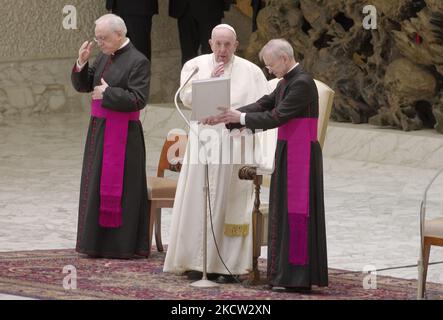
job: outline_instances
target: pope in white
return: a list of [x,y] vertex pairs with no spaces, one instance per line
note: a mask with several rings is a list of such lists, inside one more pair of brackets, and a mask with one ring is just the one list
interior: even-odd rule
[[[209,189],[214,233],[220,254],[229,271],[225,267],[219,257],[212,233],[208,209],[208,218],[207,237],[208,241],[207,256],[207,272],[225,275],[238,275],[247,274],[252,268],[252,228],[253,186],[252,182],[238,179],[238,172],[242,164],[226,164],[209,164]],[[260,68],[254,64],[234,54],[238,45],[235,31],[230,25],[222,24],[214,28],[209,42],[213,53],[199,56],[189,61],[183,66],[181,74],[181,84],[185,82],[197,66],[199,70],[181,92],[180,97],[186,107],[192,107],[192,81],[217,77],[231,77],[231,106],[235,108],[252,103],[269,92],[268,82]],[[205,170],[204,164],[185,163],[182,167],[178,182],[172,215],[169,241],[164,266],[164,272],[182,273],[186,271],[203,271],[203,229]],[[190,144],[190,139],[184,158],[189,157]]]

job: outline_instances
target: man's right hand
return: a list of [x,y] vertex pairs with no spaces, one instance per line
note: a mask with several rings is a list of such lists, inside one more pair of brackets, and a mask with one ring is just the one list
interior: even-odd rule
[[223,122],[221,119],[221,116],[223,115],[218,115],[214,116],[210,116],[200,121],[199,122],[205,125],[216,125]]
[[224,63],[222,62],[220,63],[218,63],[214,68],[211,74],[211,77],[215,78],[216,77],[220,77],[224,72]]
[[80,65],[82,65],[86,63],[89,59],[91,55],[92,49],[93,41],[85,41],[82,45],[79,50],[79,54],[78,61]]

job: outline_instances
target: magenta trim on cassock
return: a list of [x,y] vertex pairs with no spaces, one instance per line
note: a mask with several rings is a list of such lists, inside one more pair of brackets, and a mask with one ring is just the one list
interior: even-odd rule
[[106,228],[119,228],[122,224],[122,207],[121,203],[123,188],[124,167],[125,161],[128,130],[129,121],[134,121],[139,120],[140,111],[132,112],[119,112],[106,109],[102,107],[102,100],[92,100],[91,107],[91,115],[98,118],[102,118],[106,119],[105,125],[100,189],[100,202],[99,225]]
[[317,118],[298,118],[292,120],[278,128],[278,139],[286,141],[287,145],[287,196],[288,214],[289,230],[290,234],[289,239],[289,262],[294,265],[306,265],[308,262],[308,228],[309,206],[310,172],[311,142],[317,141]]

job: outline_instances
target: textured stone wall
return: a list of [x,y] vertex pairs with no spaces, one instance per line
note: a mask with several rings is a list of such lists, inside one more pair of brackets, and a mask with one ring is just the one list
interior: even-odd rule
[[64,111],[76,111],[81,110],[82,106],[88,101],[84,97],[73,90],[70,80],[70,69],[73,64],[73,58],[69,59],[43,60],[35,60],[5,63],[0,63],[0,119],[6,116],[35,113],[59,112]]
[[[70,84],[70,71],[78,53],[78,49],[82,42],[94,37],[94,20],[106,12],[104,0],[2,0],[0,12],[0,44],[0,115],[0,123],[6,117],[14,115],[27,115],[36,113],[65,112],[87,110],[90,99],[89,95],[76,93]],[[175,91],[178,87],[181,67],[180,48],[176,20],[168,16],[168,0],[159,0],[160,14],[153,17],[152,38],[152,69],[150,103],[172,103]],[[226,14],[225,22],[232,24],[239,33],[240,51],[246,48],[250,33],[250,20],[235,7]],[[66,4],[75,6],[77,10],[77,30],[65,30],[62,23],[65,16],[63,9]]]
[[[75,92],[72,88],[70,82],[70,70],[77,55],[80,44],[87,39],[91,39],[94,34],[94,22],[96,18],[105,12],[103,1],[59,0],[2,0],[0,12],[1,45],[0,50],[0,123],[6,116],[28,114],[39,112],[55,112],[79,110],[88,103],[86,97]],[[74,5],[77,10],[77,29],[64,30],[62,22],[65,16],[63,9],[66,4]]]
[[[104,7],[104,1],[95,0],[1,0],[0,21],[1,31],[0,62],[9,61],[17,61],[43,59],[65,58],[77,55],[79,45],[86,39],[91,39],[94,35],[93,23],[96,18],[105,12]],[[62,24],[64,16],[62,9],[68,4],[76,7],[77,11],[77,29],[65,30]]]
[[168,16],[168,8],[169,0],[159,0],[159,15],[153,16],[153,21],[151,38],[152,50],[152,68],[150,92],[150,103],[172,103],[175,90],[177,90],[179,84],[181,65],[181,59],[178,33],[176,20]]
[[[409,130],[425,128],[435,128],[438,132],[443,133],[443,0],[397,0],[393,1],[377,0],[267,0],[267,6],[260,13],[258,19],[259,30],[252,35],[247,52],[248,59],[258,61],[257,55],[261,47],[271,38],[283,37],[289,40],[295,49],[297,57],[308,71],[316,78],[325,82],[337,92],[331,118],[339,121],[357,123],[367,123]],[[377,30],[366,30],[363,26],[364,15],[362,10],[369,3],[377,8]]]

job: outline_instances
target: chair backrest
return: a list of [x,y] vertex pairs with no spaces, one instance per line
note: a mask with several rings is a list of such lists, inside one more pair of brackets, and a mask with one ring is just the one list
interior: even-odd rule
[[277,78],[275,78],[268,81],[269,90],[272,91],[270,92],[274,91],[278,83],[281,79]]
[[326,137],[327,128],[333,104],[333,100],[335,93],[331,88],[324,83],[318,80],[314,79],[318,91],[319,103],[318,129],[317,136],[320,144],[323,149],[324,142]]
[[[326,135],[328,123],[332,108],[333,100],[335,93],[331,88],[324,83],[318,80],[314,79],[318,91],[319,103],[318,131],[317,135],[319,143],[323,147]],[[268,84],[271,90],[275,89],[280,79],[273,79],[268,81]]]
[[183,160],[184,154],[186,149],[187,139],[187,135],[179,134],[171,133],[173,134],[169,134],[164,143],[162,148],[158,164],[157,177],[164,177],[164,170],[171,170],[171,165],[175,165],[178,163],[169,161],[172,160]]
[[[321,81],[314,79],[318,91],[319,101],[319,108],[318,131],[317,136],[321,147],[323,148],[324,143],[333,102],[334,91]],[[263,137],[259,137],[262,139],[267,138],[267,144],[262,143],[263,147],[267,149],[262,151],[273,155],[275,151],[278,133],[277,129],[271,129],[273,130],[268,130],[262,133]],[[270,186],[270,180],[269,176],[273,171],[273,165],[266,167],[257,169],[257,174],[263,174],[263,186]],[[273,79],[268,81],[269,90],[273,91],[281,79]]]

